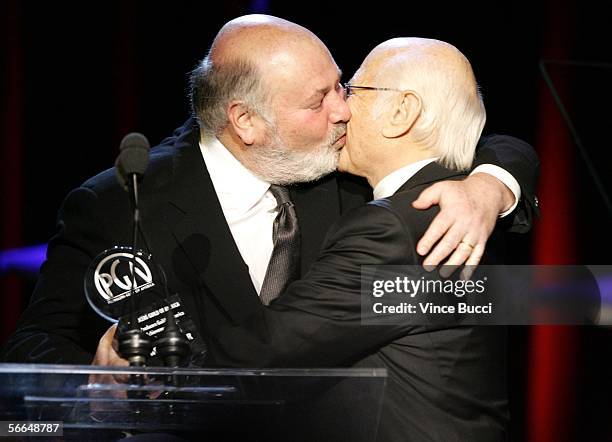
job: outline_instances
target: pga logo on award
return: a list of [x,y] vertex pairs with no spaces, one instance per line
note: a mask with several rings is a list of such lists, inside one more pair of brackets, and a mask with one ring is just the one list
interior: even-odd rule
[[[102,258],[94,269],[94,282],[96,289],[100,296],[106,300],[109,304],[119,301],[129,296],[132,288],[132,276],[133,256],[130,249],[127,251],[116,251]],[[135,258],[134,278],[135,282],[134,294],[154,286],[153,277],[151,270],[143,258],[144,256],[143,252],[137,250]]]

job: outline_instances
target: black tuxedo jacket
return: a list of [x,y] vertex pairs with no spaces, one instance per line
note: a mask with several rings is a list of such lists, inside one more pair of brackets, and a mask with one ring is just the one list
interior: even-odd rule
[[[362,290],[361,265],[421,265],[422,259],[415,251],[417,243],[439,210],[437,206],[423,212],[413,209],[411,204],[426,187],[437,181],[462,178],[462,175],[432,162],[410,179],[391,198],[373,201],[348,212],[331,228],[320,255],[302,279],[290,285],[282,296],[240,327],[223,327],[209,346],[211,361],[222,366],[326,366],[349,365],[387,368],[389,376],[383,404],[378,439],[382,441],[505,441],[508,421],[505,358],[505,328],[459,326],[449,321],[435,322],[398,321],[392,325],[363,325]],[[491,254],[496,250],[499,234],[494,231],[482,262],[489,265],[497,260]]]
[[[230,324],[240,324],[262,306],[227,225],[198,146],[199,131],[194,120],[190,119],[170,137],[152,150],[150,163],[140,189],[141,224],[151,251],[166,272],[170,291],[179,293],[187,310],[202,334],[215,337],[217,328]],[[49,243],[47,256],[29,305],[21,317],[16,331],[3,349],[1,359],[5,361],[51,363],[90,363],[99,339],[110,324],[98,317],[86,302],[83,291],[84,274],[92,259],[103,251],[115,245],[131,245],[131,215],[127,195],[117,183],[114,170],[109,169],[86,182],[67,196],[59,212],[57,233]],[[304,275],[316,257],[328,229],[347,209],[361,205],[372,196],[364,181],[347,175],[333,174],[314,183],[295,186],[292,191],[302,234],[301,268]],[[478,163],[492,163],[502,166],[517,178],[523,189],[524,201],[513,220],[512,229],[527,230],[535,206],[533,202],[538,167],[536,154],[526,143],[511,137],[494,136],[487,139],[478,156]]]

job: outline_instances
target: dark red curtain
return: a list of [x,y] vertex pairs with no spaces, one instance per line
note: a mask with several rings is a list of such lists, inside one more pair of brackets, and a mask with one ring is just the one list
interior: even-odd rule
[[[36,181],[37,175],[31,172],[28,178],[30,186],[37,188],[37,198],[28,198],[24,177],[28,171],[26,165],[26,153],[31,152],[28,161],[37,161],[32,166],[40,167],[40,150],[36,154],[36,149],[56,150],[57,156],[66,158],[66,166],[79,166],[78,157],[64,151],[62,142],[55,139],[49,144],[40,142],[40,133],[39,109],[41,97],[32,94],[27,89],[27,78],[39,80],[35,73],[26,71],[26,66],[37,66],[35,60],[39,57],[40,41],[44,34],[32,36],[26,33],[27,19],[39,11],[18,0],[8,0],[0,5],[0,26],[2,62],[0,108],[0,158],[3,171],[0,175],[2,194],[1,202],[2,210],[0,251],[24,246],[24,222],[28,221],[24,217],[28,210],[25,201],[36,204],[36,199],[44,198],[44,183]],[[117,8],[109,14],[107,24],[109,29],[115,28],[113,68],[108,80],[112,85],[114,109],[110,109],[114,117],[104,129],[116,143],[105,143],[109,151],[118,148],[118,140],[128,132],[138,130],[139,112],[137,82],[139,61],[136,46],[139,22],[138,2],[128,1],[116,4]],[[8,273],[0,277],[0,317],[1,321],[0,338],[2,342],[13,331],[27,295],[22,292],[29,288],[19,275]],[[36,110],[35,116],[26,113],[26,106],[29,99],[34,99],[32,108]],[[63,69],[60,60],[57,67],[45,65],[39,69],[56,71]],[[84,150],[88,148],[87,143],[82,140],[73,140],[73,144],[82,144]],[[99,69],[106,69],[102,60]],[[78,61],[78,53],[74,52],[74,59]],[[85,106],[97,106],[85,101]],[[100,123],[91,121],[93,128]],[[54,106],[61,106],[61,102],[55,102]],[[58,126],[64,122],[54,120]],[[81,112],[75,107],[73,112]],[[44,224],[51,221],[51,216]],[[51,81],[49,87],[55,86]],[[79,183],[74,181],[71,186]]]
[[[539,105],[539,117],[537,146],[542,166],[538,195],[541,203],[542,216],[535,228],[534,264],[556,265],[561,264],[576,264],[575,223],[574,215],[575,211],[573,190],[575,165],[574,158],[574,147],[565,124],[555,104],[552,94],[544,80],[540,78]],[[529,354],[529,378],[527,429],[528,440],[532,442],[557,442],[574,440],[574,430],[575,412],[573,406],[575,394],[576,372],[576,355],[578,351],[578,329],[570,326],[535,326],[531,331]],[[544,30],[542,57],[549,59],[563,60],[571,57],[571,22],[567,2],[549,3]],[[566,78],[555,78],[555,88],[565,99],[568,86]]]
[[138,118],[138,84],[136,80],[138,76],[138,62],[136,46],[136,35],[138,28],[137,20],[140,15],[135,1],[124,1],[120,3],[119,18],[118,52],[117,73],[118,82],[116,86],[116,97],[115,101],[118,105],[116,113],[117,118],[115,123],[117,138],[123,137],[127,133],[137,130]]
[[[24,105],[23,101],[24,85],[23,80],[22,23],[22,10],[19,0],[6,0],[0,10],[0,26],[1,44],[5,45],[2,52],[4,56],[3,64],[4,68],[2,91],[0,102],[1,113],[0,128],[0,163],[3,169],[0,175],[2,194],[1,202],[2,208],[0,250],[15,248],[22,245],[23,179],[23,119]],[[21,282],[17,275],[0,276],[1,310],[1,319],[0,340],[4,340],[13,330],[21,308]]]

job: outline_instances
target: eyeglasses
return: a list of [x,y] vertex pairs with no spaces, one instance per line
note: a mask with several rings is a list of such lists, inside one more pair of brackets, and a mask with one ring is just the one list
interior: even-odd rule
[[350,85],[352,84],[345,83],[344,86],[345,93],[345,97],[347,98],[354,94],[354,90],[365,90],[386,91],[390,91],[403,92],[399,89],[391,88],[386,88],[366,86]]

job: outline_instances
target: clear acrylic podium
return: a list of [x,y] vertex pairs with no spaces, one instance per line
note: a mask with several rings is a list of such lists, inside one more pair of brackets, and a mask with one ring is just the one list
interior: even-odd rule
[[375,441],[387,374],[385,369],[313,369],[229,370],[225,369],[113,368],[85,366],[19,364],[0,364],[0,421],[63,421],[64,440],[118,440],[123,433],[138,434],[164,433],[177,435],[186,439],[210,441]]

